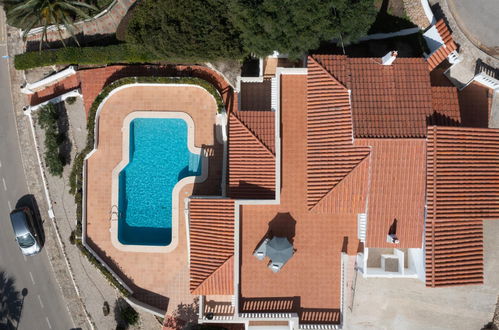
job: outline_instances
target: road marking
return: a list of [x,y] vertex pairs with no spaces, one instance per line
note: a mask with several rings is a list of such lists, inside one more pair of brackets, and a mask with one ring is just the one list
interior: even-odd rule
[[41,299],[40,295],[37,295],[38,300],[41,307],[44,308],[44,305]]
[[49,317],[46,317],[46,321],[48,325],[49,328],[52,329],[52,327],[50,322],[48,318]]
[[9,211],[12,211],[12,207],[10,201],[6,202],[8,203]]
[[6,181],[5,180],[3,176],[2,178],[3,186],[5,191],[7,191]]
[[34,278],[31,272],[29,272],[30,277],[33,284],[35,284]]
[[23,255],[24,261],[27,262],[27,259],[25,255]]
[[0,169],[2,166],[2,164],[0,160]]

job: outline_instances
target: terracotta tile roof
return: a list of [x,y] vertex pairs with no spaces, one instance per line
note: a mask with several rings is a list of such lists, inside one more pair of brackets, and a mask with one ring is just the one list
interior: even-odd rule
[[190,289],[193,294],[233,294],[233,268],[234,240],[234,201],[229,199],[208,199],[194,198],[189,201],[190,239]]
[[421,58],[397,58],[392,65],[381,65],[380,59],[368,58],[349,58],[345,56],[321,55],[313,55],[314,59],[345,86],[351,90],[351,98],[353,129],[354,137],[375,138],[394,138],[398,137],[411,138],[426,137],[427,116],[433,113],[432,107],[430,77],[427,63]]
[[427,209],[426,232],[426,286],[435,286],[479,283],[483,283],[483,228],[482,220],[499,218],[499,130],[494,129],[445,127],[429,127],[428,132],[427,161]]
[[[371,146],[370,161],[370,171],[368,201],[366,247],[387,248],[394,247],[403,248],[422,248],[422,243],[426,179],[425,175],[426,157],[426,139],[356,139],[355,145]],[[387,243],[386,239],[390,229],[396,219],[396,235],[401,243],[395,244]]]
[[459,103],[457,89],[454,87],[438,87],[432,86],[431,90],[432,92],[432,107],[435,113],[429,118],[428,125],[457,126],[461,123],[461,119]]
[[275,156],[271,150],[233,113],[229,114],[228,159],[228,182],[229,184],[228,195],[233,198],[247,198],[270,199],[274,198],[275,192]]
[[440,19],[436,24],[437,30],[445,44],[443,45],[435,51],[426,59],[428,63],[429,70],[431,71],[441,63],[447,58],[449,54],[457,49],[457,45],[453,40],[452,35],[448,28],[443,19]]
[[234,274],[234,255],[229,258],[205,280],[195,289],[190,293],[200,295],[234,295],[234,286],[233,282]]
[[359,148],[352,145],[353,138],[352,133],[352,122],[348,90],[311,57],[308,62],[307,87],[307,204],[310,209],[315,205],[359,164],[369,153],[369,148]]
[[234,113],[246,127],[248,127],[253,134],[270,150],[275,154],[275,112],[271,111],[238,111]]
[[313,212],[333,214],[334,213],[343,214],[348,213],[357,214],[366,212],[367,205],[368,183],[369,173],[370,157],[365,157],[351,172],[322,198],[311,210]]

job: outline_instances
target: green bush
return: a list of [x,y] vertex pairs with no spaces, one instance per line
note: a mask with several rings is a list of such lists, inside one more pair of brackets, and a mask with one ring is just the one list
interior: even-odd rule
[[40,51],[27,52],[22,54],[15,55],[14,61],[14,65],[17,70],[25,70],[43,66],[76,64],[83,65],[102,65],[114,63],[156,63],[160,62],[171,63],[191,63],[202,62],[202,59],[190,58],[169,58],[156,56],[147,51],[142,47],[122,43],[114,45],[89,47],[69,47],[57,49],[52,49]]
[[131,307],[130,305],[126,304],[126,305],[121,311],[121,318],[129,325],[135,325],[138,323],[139,319],[139,315],[136,310]]
[[76,102],[77,98],[75,97],[69,97],[65,99],[65,102],[70,105],[74,104]]
[[56,176],[62,176],[65,162],[60,155],[59,146],[63,141],[64,136],[59,131],[57,121],[59,117],[58,110],[53,104],[49,103],[38,110],[38,115],[37,117],[39,126],[45,130],[45,147],[44,160],[50,174]]

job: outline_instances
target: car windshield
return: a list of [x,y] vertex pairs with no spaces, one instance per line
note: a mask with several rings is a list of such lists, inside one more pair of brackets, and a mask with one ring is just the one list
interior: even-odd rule
[[25,233],[27,234],[17,237],[17,238],[19,245],[23,248],[28,248],[34,245],[35,243],[35,241],[33,237],[30,233]]

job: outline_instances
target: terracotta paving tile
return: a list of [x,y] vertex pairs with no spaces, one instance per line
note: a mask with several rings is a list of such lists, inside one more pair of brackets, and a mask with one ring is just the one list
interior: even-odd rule
[[[169,86],[155,87],[135,86],[120,91],[113,95],[103,107],[99,120],[99,138],[97,150],[87,162],[87,236],[101,256],[111,264],[136,291],[135,295],[139,298],[163,308],[175,309],[178,303],[192,301],[189,288],[189,274],[183,197],[189,197],[194,189],[203,189],[189,184],[180,192],[179,207],[179,221],[178,246],[172,253],[131,253],[118,250],[112,246],[110,232],[111,188],[111,172],[122,158],[122,132],[123,120],[126,115],[136,110],[147,111],[182,111],[187,113],[193,118],[195,125],[195,146],[215,145],[215,149],[221,149],[214,137],[216,106],[214,99],[204,90],[194,87],[183,87]],[[215,173],[219,163],[211,161],[210,165]]]

